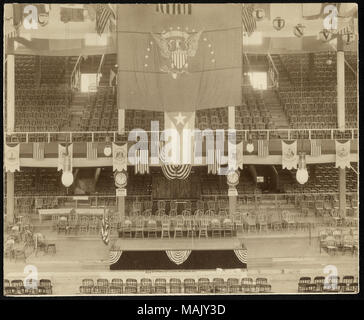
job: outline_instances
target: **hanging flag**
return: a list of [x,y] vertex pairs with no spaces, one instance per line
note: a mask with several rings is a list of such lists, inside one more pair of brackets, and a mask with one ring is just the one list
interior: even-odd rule
[[169,3],[163,3],[165,4],[156,4],[156,11],[157,13],[175,15],[186,15],[186,14],[190,15],[192,12],[192,4]]
[[20,159],[19,155],[20,151],[20,143],[15,146],[9,146],[5,144],[5,164],[4,162],[6,172],[11,172],[20,171]]
[[314,139],[312,140],[311,141],[311,156],[314,157],[320,157],[321,155],[321,140]]
[[107,24],[110,20],[111,18],[115,19],[116,18],[114,13],[109,4],[97,4],[96,17],[96,29],[97,33],[101,36],[101,35],[104,31]]
[[269,144],[267,140],[258,140],[258,157],[267,157],[269,154]]
[[97,158],[97,143],[89,142],[87,142],[87,160],[96,160]]
[[195,128],[195,112],[165,112],[164,121],[164,130],[172,130],[174,135],[170,137],[169,144],[170,148],[168,148],[170,152],[166,152],[165,157],[168,164],[180,165],[179,164],[193,164],[194,148],[194,138],[193,136]]
[[109,244],[110,236],[110,229],[109,220],[104,210],[103,220],[102,218],[101,233],[102,241],[103,241],[105,245],[107,245]]
[[127,143],[121,146],[116,145],[118,144],[113,143],[113,171],[117,170],[118,171],[126,171],[127,169]]
[[[64,146],[60,144],[58,144],[58,162],[57,171],[64,170],[66,153],[66,146]],[[70,170],[72,173],[73,165],[73,144],[69,144],[71,145],[68,145],[68,154],[70,161]]]
[[242,55],[241,39],[242,35],[241,12],[241,4],[194,4],[191,14],[177,14],[172,16],[168,14],[156,14],[155,5],[141,4],[128,4],[118,5],[117,17],[118,21],[118,93],[120,106],[126,109],[133,109],[172,112],[184,111],[191,112],[200,109],[239,105],[241,101]]
[[239,142],[236,147],[236,151],[237,161],[236,159],[237,164],[237,168],[243,169],[243,149],[244,151],[243,141]]
[[350,140],[348,140],[348,141],[344,143],[340,143],[339,141],[335,141],[336,151],[336,162],[335,167],[338,168],[338,167],[343,169],[347,167],[348,168],[350,168],[351,167],[350,162]]
[[43,142],[34,142],[33,145],[33,159],[38,160],[43,160],[44,158],[44,153],[45,143]]
[[297,141],[293,141],[295,142],[289,144],[285,142],[282,139],[282,169],[288,168],[286,169],[290,170],[293,169],[297,169],[298,162],[297,149]]
[[136,149],[135,152],[135,174],[142,174],[149,173],[149,163],[148,150],[144,150]]
[[253,15],[254,9],[254,5],[250,4],[249,5],[245,4],[242,4],[242,19],[243,29],[247,34],[249,36],[255,31],[256,27],[256,21]]

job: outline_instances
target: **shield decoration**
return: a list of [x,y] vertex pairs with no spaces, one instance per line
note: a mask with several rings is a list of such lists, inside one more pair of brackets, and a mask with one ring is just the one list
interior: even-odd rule
[[185,51],[180,50],[176,50],[172,52],[171,56],[172,62],[174,66],[177,70],[180,70],[184,68],[187,62],[187,52]]

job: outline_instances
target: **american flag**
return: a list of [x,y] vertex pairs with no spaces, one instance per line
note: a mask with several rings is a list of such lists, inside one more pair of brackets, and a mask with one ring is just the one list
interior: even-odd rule
[[316,157],[317,157],[321,156],[321,140],[311,140],[311,156]]
[[268,141],[266,140],[258,140],[258,156],[261,157],[267,157],[269,154],[268,145]]
[[45,144],[41,142],[34,142],[33,145],[33,159],[39,160],[43,160],[44,158],[44,150]]
[[99,4],[97,5],[96,16],[96,29],[97,33],[101,36],[101,35],[104,31],[107,24],[111,17],[115,19],[115,14],[114,12],[108,4]]
[[256,21],[253,15],[254,7],[255,6],[251,5],[242,4],[242,17],[243,31],[247,33],[248,37],[249,36],[255,31],[256,27]]
[[170,3],[167,3],[163,4],[156,4],[156,11],[157,13],[175,15],[190,15],[192,12],[192,5],[190,4]]
[[96,160],[97,158],[97,144],[92,142],[87,142],[87,160]]

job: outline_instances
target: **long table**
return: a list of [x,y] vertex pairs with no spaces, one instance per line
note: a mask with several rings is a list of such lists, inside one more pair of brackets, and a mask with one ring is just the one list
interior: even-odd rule
[[41,222],[42,222],[43,217],[46,216],[67,216],[74,210],[75,215],[97,215],[102,216],[104,213],[104,208],[57,208],[55,209],[40,209],[38,210],[40,223]]

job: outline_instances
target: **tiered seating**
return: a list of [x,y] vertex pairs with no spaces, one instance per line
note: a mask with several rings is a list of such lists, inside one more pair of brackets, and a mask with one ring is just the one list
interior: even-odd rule
[[326,278],[323,276],[316,276],[312,279],[311,277],[305,276],[300,278],[298,284],[298,293],[336,293],[341,292],[339,293],[352,292],[358,292],[358,279],[355,280],[354,276],[348,275],[343,276],[342,279],[338,276],[331,275]]
[[39,63],[39,57],[35,56],[25,55],[15,55],[15,89],[22,88],[34,88],[37,78],[39,75],[38,65]]
[[196,128],[198,128],[202,130],[209,129],[215,130],[218,129],[223,129],[227,130],[228,128],[228,108],[226,107],[223,107],[219,108],[215,108],[202,110],[198,110],[196,113]]
[[[309,174],[309,178],[307,182],[302,186],[293,179],[291,184],[284,184],[284,192],[289,193],[323,193],[338,192],[338,169],[334,168],[334,164],[320,164],[313,166],[308,166]],[[357,174],[352,170],[346,170],[346,174],[347,192],[357,192]],[[354,169],[355,167],[354,163],[353,165]]]
[[116,106],[116,92],[114,92],[112,87],[99,87],[95,96],[91,100],[90,104],[87,105],[86,109],[83,114],[81,120],[81,131],[109,131],[114,123],[116,123],[116,130],[117,128],[117,122],[118,114]]
[[168,294],[206,294],[247,293],[264,293],[271,292],[272,287],[268,282],[268,278],[256,278],[255,281],[251,278],[214,278],[211,280],[207,277],[198,279],[190,278],[181,279],[179,278],[157,278],[153,280],[149,278],[143,278],[139,280],[131,278],[124,279],[115,278],[110,281],[109,279],[98,279],[95,281],[92,279],[83,279],[82,284],[79,289],[81,294]]
[[266,105],[264,100],[258,91],[254,90],[249,86],[244,88],[243,97],[243,101],[242,105],[236,107],[236,114],[235,125],[237,130],[243,130],[266,129],[274,129],[274,124],[271,119],[271,115],[269,110],[269,106]]
[[52,285],[51,280],[47,279],[40,279],[38,285],[36,280],[30,281],[23,283],[23,280],[19,279],[11,280],[4,279],[4,295],[52,295]]
[[40,63],[41,77],[40,84],[45,84],[48,86],[52,86],[57,87],[60,85],[68,85],[71,80],[66,78],[66,72],[68,65],[68,57],[48,56],[40,56]]
[[[284,78],[284,73],[280,74],[281,81],[279,93],[285,111],[290,122],[291,128],[303,129],[307,128],[320,129],[337,127],[336,86],[336,73],[335,56],[330,56],[326,53],[314,53],[316,54],[280,55],[282,61],[289,73],[291,82]],[[348,75],[346,82],[346,127],[353,128],[357,127],[357,85],[355,79]],[[329,65],[325,62],[330,58],[334,62]],[[325,138],[325,136],[318,136],[318,138]],[[301,71],[301,63],[302,65],[302,74]]]
[[60,131],[63,125],[65,125],[70,119],[69,111],[70,93],[68,89],[55,89],[47,86],[44,86],[38,89],[16,89],[15,106],[15,127],[16,131],[33,131],[37,132],[42,131]]

